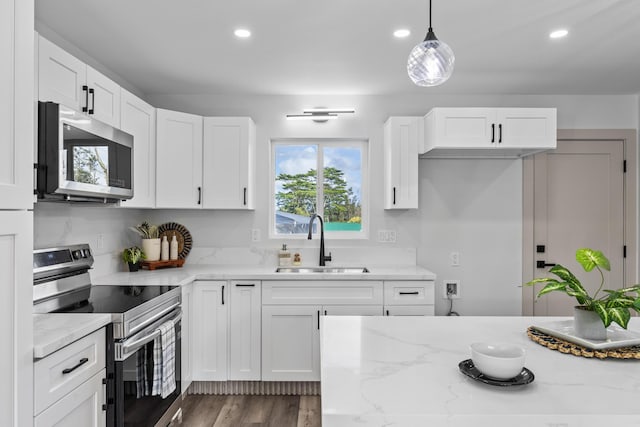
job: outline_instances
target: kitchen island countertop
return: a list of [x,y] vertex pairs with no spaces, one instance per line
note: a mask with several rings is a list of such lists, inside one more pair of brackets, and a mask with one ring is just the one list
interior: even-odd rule
[[[589,359],[553,351],[530,340],[525,333],[528,327],[567,318],[536,317],[346,317],[328,316],[321,319],[322,427],[376,426],[413,427],[417,426],[580,427],[607,425],[626,426],[640,426],[640,360]],[[476,341],[510,342],[524,347],[527,353],[525,366],[535,374],[535,381],[524,386],[498,387],[477,382],[459,372],[458,362],[470,358],[469,344]],[[628,329],[640,331],[640,318],[632,318]]]

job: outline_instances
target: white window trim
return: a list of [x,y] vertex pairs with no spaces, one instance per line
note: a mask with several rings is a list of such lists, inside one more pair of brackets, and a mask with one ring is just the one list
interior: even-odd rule
[[[334,240],[361,240],[369,238],[370,201],[369,192],[369,156],[370,145],[368,138],[275,138],[270,140],[269,177],[270,181],[269,210],[269,239],[292,240],[306,240],[308,235],[300,234],[276,234],[275,229],[275,166],[274,162],[275,156],[275,146],[280,145],[294,145],[315,144],[319,145],[319,161],[323,160],[322,146],[341,146],[346,142],[353,146],[360,145],[362,155],[361,210],[361,228],[360,232],[346,231],[325,231],[325,237]],[[322,176],[322,168],[317,166],[319,183]],[[314,239],[318,238],[319,232],[313,234]]]

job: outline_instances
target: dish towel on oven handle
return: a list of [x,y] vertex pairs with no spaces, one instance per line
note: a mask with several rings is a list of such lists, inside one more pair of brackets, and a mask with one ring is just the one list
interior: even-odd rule
[[173,320],[167,320],[156,329],[160,330],[160,335],[154,339],[153,352],[153,381],[151,395],[159,395],[164,399],[176,389],[175,372],[175,325]]

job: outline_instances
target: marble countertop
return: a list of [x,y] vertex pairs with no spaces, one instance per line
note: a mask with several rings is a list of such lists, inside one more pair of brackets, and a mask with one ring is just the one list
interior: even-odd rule
[[51,313],[49,314],[33,314],[34,340],[33,358],[37,359],[42,358],[79,339],[97,330],[111,322],[111,314],[77,313]]
[[[352,317],[322,316],[321,328],[322,427],[378,426],[411,427],[429,425],[435,426],[586,427],[605,425],[640,426],[640,360],[589,359],[553,351],[531,341],[526,334],[527,327],[566,318],[496,317]],[[477,341],[511,342],[524,347],[527,353],[525,366],[535,374],[535,380],[528,385],[515,387],[496,387],[477,382],[461,373],[458,368],[458,362],[470,358],[469,344]],[[632,318],[628,328],[640,332],[640,318]]]
[[146,286],[151,285],[169,285],[180,286],[196,280],[435,280],[435,274],[428,270],[419,266],[377,266],[367,267],[370,272],[359,274],[349,273],[345,274],[315,273],[300,274],[296,273],[275,273],[276,267],[237,266],[239,265],[228,266],[195,264],[188,264],[181,268],[167,268],[150,271],[142,270],[134,273],[124,272],[93,278],[91,283],[98,285]]

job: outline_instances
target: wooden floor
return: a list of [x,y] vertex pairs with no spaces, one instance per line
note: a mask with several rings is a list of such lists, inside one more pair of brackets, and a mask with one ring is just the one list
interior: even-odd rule
[[310,427],[321,427],[321,415],[320,396],[264,396],[214,395],[189,395],[182,401],[183,417],[183,426],[188,427]]

